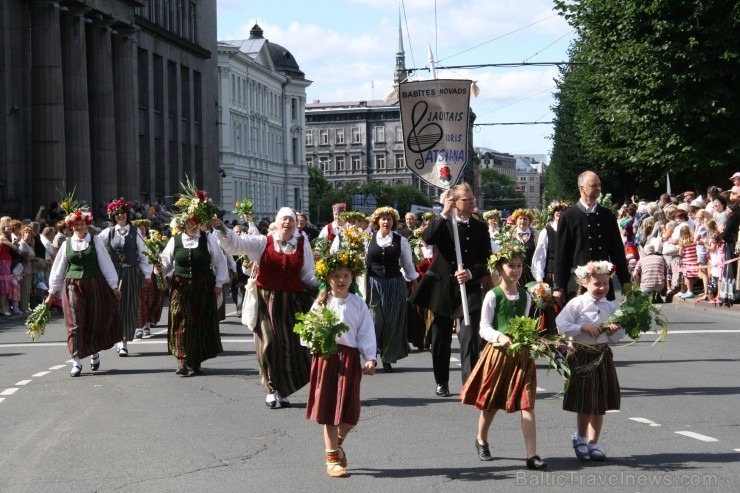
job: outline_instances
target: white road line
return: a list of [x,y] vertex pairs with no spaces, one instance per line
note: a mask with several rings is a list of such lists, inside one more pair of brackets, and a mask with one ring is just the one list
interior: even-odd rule
[[[675,334],[700,334],[723,333],[740,333],[740,330],[732,329],[722,330],[724,329],[718,329],[716,330],[669,330],[669,336]],[[660,334],[654,333],[649,332],[644,335],[658,335]]]
[[740,448],[735,448],[737,449],[733,449],[735,450],[733,451],[740,452]]
[[621,411],[619,410],[608,410],[605,412],[610,413],[618,413]]
[[0,397],[0,402],[2,402],[6,399],[5,398]]
[[17,388],[8,388],[0,392],[0,395],[10,395],[14,394],[17,390],[20,390]]
[[546,389],[538,387],[536,387],[536,392],[545,392],[546,390]]
[[41,377],[46,375],[50,373],[50,371],[43,371],[32,375],[32,377]]
[[49,368],[49,370],[56,370],[61,369],[66,367],[66,365],[56,365],[54,366]]
[[696,439],[701,441],[708,442],[719,442],[715,438],[693,432],[687,431],[677,431],[674,433],[681,435]]
[[650,420],[645,418],[637,417],[630,417],[632,418],[627,418],[633,421],[645,424],[647,424],[653,427],[659,427],[662,425]]
[[27,385],[27,384],[32,382],[32,380],[23,380],[18,382],[14,385],[19,386],[23,386]]
[[[67,347],[67,342],[59,342],[57,343],[46,343],[42,344],[36,343],[8,344],[0,344],[0,348],[6,348],[39,347],[43,346],[48,347]],[[133,341],[129,341],[128,344],[132,345],[145,344],[149,345],[160,344],[167,344],[168,342],[166,338],[161,338],[157,339],[146,339]],[[253,338],[246,339],[242,338],[236,338],[222,337],[222,343],[255,343]],[[58,369],[57,367],[52,369]]]

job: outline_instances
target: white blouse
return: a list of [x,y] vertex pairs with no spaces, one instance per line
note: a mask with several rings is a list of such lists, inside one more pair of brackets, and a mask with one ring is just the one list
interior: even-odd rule
[[[92,236],[88,232],[85,237],[81,239],[75,235],[66,239],[66,242],[71,242],[71,247],[73,251],[78,252],[87,249],[91,241],[95,241],[95,249],[100,269],[107,282],[112,289],[117,288],[118,282],[118,277],[112,262],[102,239],[99,235]],[[49,285],[49,292],[53,294],[58,292],[61,288],[65,279],[69,265],[69,261],[67,257],[67,244],[63,242],[58,251],[50,272]]]
[[[199,231],[193,238],[184,233],[181,233],[183,247],[189,249],[197,248],[199,244],[200,236],[206,234],[208,250],[211,258],[211,263],[215,270],[215,287],[220,289],[229,279],[229,275],[225,256],[219,247],[218,243],[212,234],[207,234]],[[160,256],[162,264],[163,275],[170,276],[174,272],[175,264],[175,238],[171,237]]]
[[[401,271],[404,278],[408,283],[415,280],[419,277],[419,273],[416,270],[413,261],[411,249],[407,239],[399,234],[400,239],[401,251],[400,262],[401,260]],[[375,240],[379,247],[386,248],[392,244],[393,238],[393,230],[387,236],[383,236],[379,230],[375,235]]]
[[[479,332],[480,336],[488,342],[494,343],[498,342],[498,337],[503,333],[494,328],[493,322],[497,301],[496,295],[493,290],[489,290],[486,294],[483,301],[481,312],[481,319]],[[527,300],[525,311],[525,315],[529,313],[531,304],[531,296],[526,292]],[[507,298],[511,301],[519,301],[519,292],[517,294]]]
[[[151,277],[153,268],[149,263],[144,252],[148,251],[140,234],[137,230],[136,238],[138,257],[139,266],[145,278]],[[108,245],[111,229],[115,230],[113,231],[114,241],[119,242],[117,246],[119,246],[122,238],[128,235],[129,230],[132,226],[128,224],[122,227],[117,224],[114,225],[101,231],[98,236],[102,238],[105,245]]]
[[589,334],[581,332],[581,326],[586,325],[603,324],[616,310],[616,305],[605,298],[597,301],[587,292],[570,300],[556,318],[556,325],[559,332],[580,342],[593,345],[619,341],[626,335],[623,328],[610,337],[605,333],[600,334],[597,339]]
[[[364,361],[380,359],[378,354],[374,324],[365,300],[350,292],[347,298],[335,298],[329,294],[326,307],[336,313],[341,321],[349,326],[349,330],[337,337],[337,343],[350,347],[357,348]],[[311,310],[319,308],[318,304],[314,303]]]

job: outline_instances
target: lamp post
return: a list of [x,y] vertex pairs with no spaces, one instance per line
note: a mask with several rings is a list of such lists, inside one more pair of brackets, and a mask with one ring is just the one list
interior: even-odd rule
[[226,177],[226,173],[223,168],[219,167],[218,170],[220,176],[219,183],[220,198],[221,204],[221,210],[225,210],[224,204],[223,189],[223,181]]

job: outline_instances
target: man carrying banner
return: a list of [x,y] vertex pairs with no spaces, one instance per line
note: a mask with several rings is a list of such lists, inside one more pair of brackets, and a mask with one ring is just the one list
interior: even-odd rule
[[[431,328],[432,334],[432,354],[437,396],[450,397],[449,385],[448,387],[452,333],[452,319],[457,319],[462,377],[463,384],[477,361],[479,353],[478,329],[480,320],[481,300],[481,278],[487,274],[486,263],[492,252],[487,225],[470,216],[475,208],[475,199],[470,185],[463,183],[453,187],[442,195],[443,209],[440,215],[434,217],[422,234],[423,241],[434,248],[434,259],[426,274],[409,299],[411,303],[428,309],[435,314]],[[455,249],[453,225],[454,216],[453,209],[456,214],[456,227],[458,231],[462,265],[458,266]],[[465,287],[469,316],[469,324],[464,324],[461,285]]]

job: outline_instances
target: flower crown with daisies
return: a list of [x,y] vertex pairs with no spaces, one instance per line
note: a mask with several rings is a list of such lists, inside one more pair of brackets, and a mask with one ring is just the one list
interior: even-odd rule
[[366,219],[366,215],[361,212],[357,211],[344,211],[340,212],[339,216],[342,221],[347,221],[351,220],[356,221],[362,221]]
[[341,249],[330,255],[320,258],[316,261],[314,277],[322,286],[328,286],[328,274],[334,270],[344,267],[348,268],[352,273],[355,279],[365,271],[365,263],[358,252],[347,249]]
[[371,217],[371,222],[377,222],[382,215],[389,215],[395,219],[397,225],[400,221],[400,216],[398,212],[395,208],[387,206],[378,208],[374,211]]
[[126,213],[130,218],[132,210],[131,209],[131,203],[123,200],[124,199],[120,198],[110,202],[107,207],[106,213],[109,219],[115,221],[115,216],[120,213]]
[[495,237],[495,241],[499,244],[500,249],[489,257],[487,265],[490,273],[496,272],[497,267],[509,262],[514,258],[519,258],[526,259],[526,251],[522,243],[512,236],[509,231],[501,233]]
[[593,261],[578,267],[573,271],[579,283],[585,281],[595,275],[605,274],[612,277],[616,271],[616,266],[608,261]]
[[489,219],[493,217],[501,218],[501,212],[498,210],[495,209],[487,211],[482,215],[483,219],[487,221]]
[[555,212],[562,211],[568,208],[570,206],[567,203],[559,200],[555,200],[549,204],[548,207],[548,214],[553,217]]

